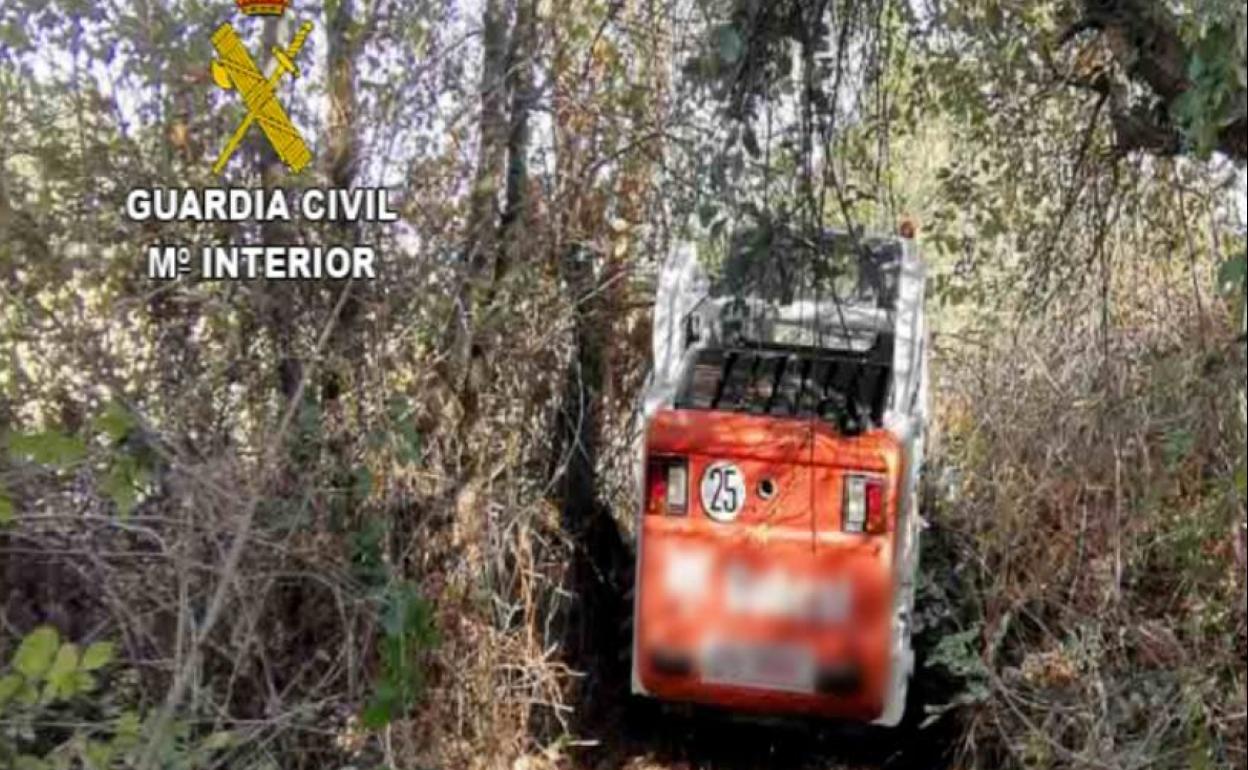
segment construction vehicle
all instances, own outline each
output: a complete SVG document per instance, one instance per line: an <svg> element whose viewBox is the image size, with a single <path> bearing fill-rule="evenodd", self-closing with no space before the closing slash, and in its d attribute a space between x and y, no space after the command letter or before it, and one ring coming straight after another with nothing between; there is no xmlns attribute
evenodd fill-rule
<svg viewBox="0 0 1248 770"><path fill-rule="evenodd" d="M911 230L898 237L873 237L831 231L813 239L775 232L737 237L719 258L700 257L689 243L674 250L660 270L653 333L654 367L643 397L631 684L635 694L762 715L808 715L894 727L901 721L914 662L911 639L920 536L919 485L927 418L927 338L924 319L925 273Z"/></svg>

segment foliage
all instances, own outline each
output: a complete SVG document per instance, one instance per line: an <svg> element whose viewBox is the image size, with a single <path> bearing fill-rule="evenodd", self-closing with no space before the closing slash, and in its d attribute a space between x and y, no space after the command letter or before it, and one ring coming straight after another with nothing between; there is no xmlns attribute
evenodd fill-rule
<svg viewBox="0 0 1248 770"><path fill-rule="evenodd" d="M125 709L108 690L101 688L98 678L103 674L115 679L125 674L108 671L114 667L115 646L107 642L95 642L83 649L72 643L63 641L56 629L44 625L23 637L6 672L0 678L0 758L6 766L22 770L55 770L74 767L86 770L115 770L138 767L146 721L138 711ZM233 744L233 737L228 731L196 736L183 724L179 724L161 755L162 766L182 770L207 767Z"/></svg>
<svg viewBox="0 0 1248 770"><path fill-rule="evenodd" d="M1014 339L965 349L947 360L941 377L948 429L942 457L959 465L967 483L959 502L942 510L942 523L965 537L967 563L976 565L978 620L998 642L984 641L983 630L948 638L938 659L968 677L962 701L976 703L968 718L978 746L972 767L1025 767L1065 762L1123 768L1148 757L1174 754L1177 767L1236 765L1243 728L1233 718L1244 698L1242 582L1242 498L1234 478L1243 462L1243 427L1235 394L1241 360L1201 352L1199 326L1178 326L1164 319L1105 329L1097 339L1095 310L1085 317L1071 313L1061 333L1041 319L1023 321ZM1114 284L1110 312L1125 314L1141 285ZM1014 344L1033 351L1032 361L1005 366L997 356L1013 357ZM1217 328L1226 337L1235 327L1224 317Z"/></svg>
<svg viewBox="0 0 1248 770"><path fill-rule="evenodd" d="M388 587L382 598L381 622L384 633L379 641L380 669L373 696L361 717L364 726L371 729L379 729L402 716L416 704L424 688L424 678L421 658L436 645L438 636L433 623L431 607L420 595L416 587L408 582Z"/></svg>
<svg viewBox="0 0 1248 770"><path fill-rule="evenodd" d="M1246 106L1242 97L1248 86L1244 79L1244 55L1242 49L1243 29L1224 24L1217 24L1206 30L1203 35L1195 44L1187 64L1187 77L1192 84L1171 106L1189 144L1200 157L1209 158L1218 147L1223 131L1243 119Z"/></svg>
<svg viewBox="0 0 1248 770"><path fill-rule="evenodd" d="M0 527L11 524L14 518L14 505L11 497L2 485L0 485Z"/></svg>
<svg viewBox="0 0 1248 770"><path fill-rule="evenodd" d="M36 463L61 468L68 467L82 460L86 454L86 445L79 439L54 431L21 435L10 435L7 440L9 455L20 458L26 458Z"/></svg>
<svg viewBox="0 0 1248 770"><path fill-rule="evenodd" d="M1217 281L1219 290L1225 292L1232 292L1238 289L1242 292L1244 288L1246 274L1248 274L1248 261L1243 254L1225 262L1219 270Z"/></svg>
<svg viewBox="0 0 1248 770"><path fill-rule="evenodd" d="M88 462L100 476L100 490L112 503L117 514L123 518L129 516L144 496L150 492L153 481L153 471L159 462L151 448L143 443L142 434L131 415L118 402L110 401L84 433L100 441L102 449L95 447L88 439L55 430L27 433L13 433L3 437L8 457L16 463L28 462L55 471L73 471ZM0 513L0 522L12 516L12 500L6 495L0 495L6 502Z"/></svg>
<svg viewBox="0 0 1248 770"><path fill-rule="evenodd" d="M982 651L983 629L979 624L963 631L947 634L940 639L926 662L926 666L942 669L955 678L960 688L956 698L948 703L927 706L928 724L943 715L956 708L973 705L981 705L989 701L991 693L990 671L985 664Z"/></svg>

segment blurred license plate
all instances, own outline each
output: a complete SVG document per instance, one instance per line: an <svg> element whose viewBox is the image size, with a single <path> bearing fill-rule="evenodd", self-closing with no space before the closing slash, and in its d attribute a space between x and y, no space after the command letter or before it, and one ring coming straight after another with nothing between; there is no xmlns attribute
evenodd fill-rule
<svg viewBox="0 0 1248 770"><path fill-rule="evenodd" d="M800 647L776 645L716 645L707 650L703 662L703 678L707 683L803 693L814 692L815 677L813 657L809 650Z"/></svg>

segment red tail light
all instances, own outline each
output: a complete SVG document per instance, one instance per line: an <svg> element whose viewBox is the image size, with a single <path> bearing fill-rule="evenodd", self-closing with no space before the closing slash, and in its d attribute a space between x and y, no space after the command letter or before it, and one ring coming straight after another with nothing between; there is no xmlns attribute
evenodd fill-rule
<svg viewBox="0 0 1248 770"><path fill-rule="evenodd" d="M653 515L685 515L688 508L688 470L687 461L682 458L651 458L647 464L646 485L647 489L646 506L646 513Z"/></svg>
<svg viewBox="0 0 1248 770"><path fill-rule="evenodd" d="M853 534L881 534L888 530L885 509L885 480L878 477L855 475L846 476L842 516L842 527L845 532Z"/></svg>

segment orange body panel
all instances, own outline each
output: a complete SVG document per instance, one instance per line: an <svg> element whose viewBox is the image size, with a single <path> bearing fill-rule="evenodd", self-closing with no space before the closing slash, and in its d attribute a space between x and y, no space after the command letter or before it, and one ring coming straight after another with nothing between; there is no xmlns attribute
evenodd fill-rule
<svg viewBox="0 0 1248 770"><path fill-rule="evenodd" d="M903 451L894 436L881 430L847 438L820 421L710 411L662 410L651 421L646 439L647 458L684 458L688 464L688 503L684 515L667 515L649 505L641 519L635 662L637 679L647 693L660 699L697 702L764 713L802 713L867 721L880 717L889 680L896 520ZM846 473L873 475L884 480L886 530L880 534L845 534L841 518ZM699 490L705 471L713 462L732 462L744 477L745 501L734 521L715 521L704 509ZM744 671L767 676L763 684L721 674ZM745 670L736 665L742 648L753 658ZM770 498L759 493L764 479L774 483Z"/></svg>

